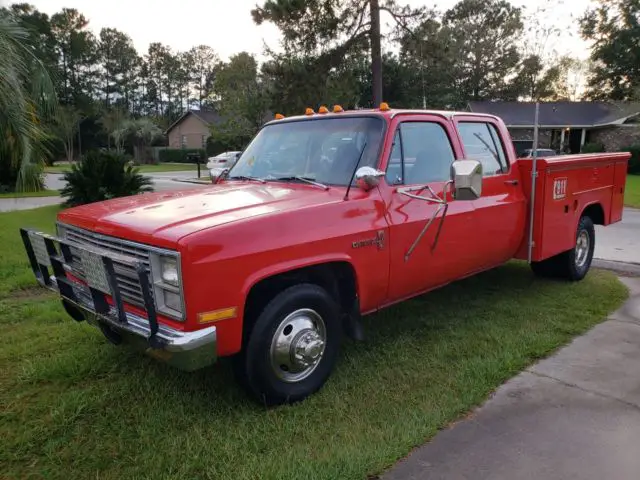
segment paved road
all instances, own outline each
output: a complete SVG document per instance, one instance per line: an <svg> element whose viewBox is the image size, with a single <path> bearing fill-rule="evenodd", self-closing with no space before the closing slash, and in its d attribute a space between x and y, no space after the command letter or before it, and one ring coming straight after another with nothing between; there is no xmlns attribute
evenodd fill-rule
<svg viewBox="0 0 640 480"><path fill-rule="evenodd" d="M172 179L187 179L194 178L196 174L191 171L186 171L182 172L171 172L155 173L147 175L147 176L151 177L154 183L154 188L158 191L162 191L180 189L200 188L201 185L182 182L177 182ZM59 174L47 174L45 178L45 184L48 189L62 189L66 183L62 180L63 176Z"/></svg>
<svg viewBox="0 0 640 480"><path fill-rule="evenodd" d="M186 171L182 172L174 172L156 173L148 175L152 178L155 191L164 191L184 189L191 189L204 188L201 184L176 181L173 179L193 179L195 176L194 172ZM59 197L34 197L32 198L10 199L0 199L0 212L20 210L24 210L61 203L62 199ZM46 188L58 190L64 187L65 183L62 179L64 177L59 174L46 174L45 181Z"/></svg>
<svg viewBox="0 0 640 480"><path fill-rule="evenodd" d="M34 197L30 198L0 198L0 212L14 211L19 210L26 210L45 206L58 204L62 202L61 197Z"/></svg>
<svg viewBox="0 0 640 480"><path fill-rule="evenodd" d="M382 476L382 480L460 480L464 479L485 480L564 480L569 479L592 480L637 480L640 476L640 308L640 279L623 278L632 295L626 304L606 321L561 350L555 355L538 363L500 387L494 396L468 418L437 434L432 442L421 447Z"/></svg>

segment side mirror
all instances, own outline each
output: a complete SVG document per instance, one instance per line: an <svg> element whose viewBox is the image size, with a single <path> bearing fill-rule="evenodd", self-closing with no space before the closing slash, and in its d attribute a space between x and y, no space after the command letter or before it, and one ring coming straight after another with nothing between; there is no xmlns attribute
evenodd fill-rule
<svg viewBox="0 0 640 480"><path fill-rule="evenodd" d="M385 176L385 172L381 171L369 166L363 166L358 169L355 174L355 178L356 186L364 191L368 191L372 189L378 185L381 177Z"/></svg>
<svg viewBox="0 0 640 480"><path fill-rule="evenodd" d="M210 174L211 180L213 184L216 184L221 180L226 177L230 169L226 168L216 168L211 170L210 169Z"/></svg>
<svg viewBox="0 0 640 480"><path fill-rule="evenodd" d="M476 160L455 160L451 166L451 178L453 185L453 196L455 200L474 200L480 198L482 191L482 185L483 173L482 164Z"/></svg>

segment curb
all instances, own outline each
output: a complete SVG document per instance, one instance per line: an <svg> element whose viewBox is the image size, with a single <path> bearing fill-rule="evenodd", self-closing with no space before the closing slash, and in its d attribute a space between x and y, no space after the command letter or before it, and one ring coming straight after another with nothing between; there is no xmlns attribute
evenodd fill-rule
<svg viewBox="0 0 640 480"><path fill-rule="evenodd" d="M172 181L187 183L199 184L204 185L210 185L211 183L210 181L193 179L187 179L171 178Z"/></svg>
<svg viewBox="0 0 640 480"><path fill-rule="evenodd" d="M636 263L630 263L610 260L598 259L594 259L592 265L593 267L608 270L624 275L640 276L640 264Z"/></svg>

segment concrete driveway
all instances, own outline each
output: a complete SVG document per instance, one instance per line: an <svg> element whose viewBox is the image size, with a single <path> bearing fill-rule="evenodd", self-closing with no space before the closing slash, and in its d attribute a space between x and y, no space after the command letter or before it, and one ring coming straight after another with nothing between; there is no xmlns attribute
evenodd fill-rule
<svg viewBox="0 0 640 480"><path fill-rule="evenodd" d="M640 279L622 278L632 295L625 305L608 319L552 356L531 367L499 388L494 396L468 418L441 432L428 444L419 448L382 476L382 480L457 480L462 479L485 480L569 480L638 480L640 476Z"/></svg>
<svg viewBox="0 0 640 480"><path fill-rule="evenodd" d="M640 210L629 208L625 208L623 214L623 221L607 227L596 226L596 246L594 254L595 258L619 262L634 263L640 264Z"/></svg>

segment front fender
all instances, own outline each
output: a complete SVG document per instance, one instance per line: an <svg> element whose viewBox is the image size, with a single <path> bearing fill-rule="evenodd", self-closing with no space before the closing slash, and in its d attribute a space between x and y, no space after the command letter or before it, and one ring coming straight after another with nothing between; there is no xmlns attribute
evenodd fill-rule
<svg viewBox="0 0 640 480"><path fill-rule="evenodd" d="M356 275L356 285L358 289L358 278L357 271L351 257L343 253L338 253L334 254L327 254L281 262L268 266L256 271L247 278L242 288L242 297L246 300L251 288L261 281L273 276L300 269L313 266L335 262L345 262L351 265Z"/></svg>

